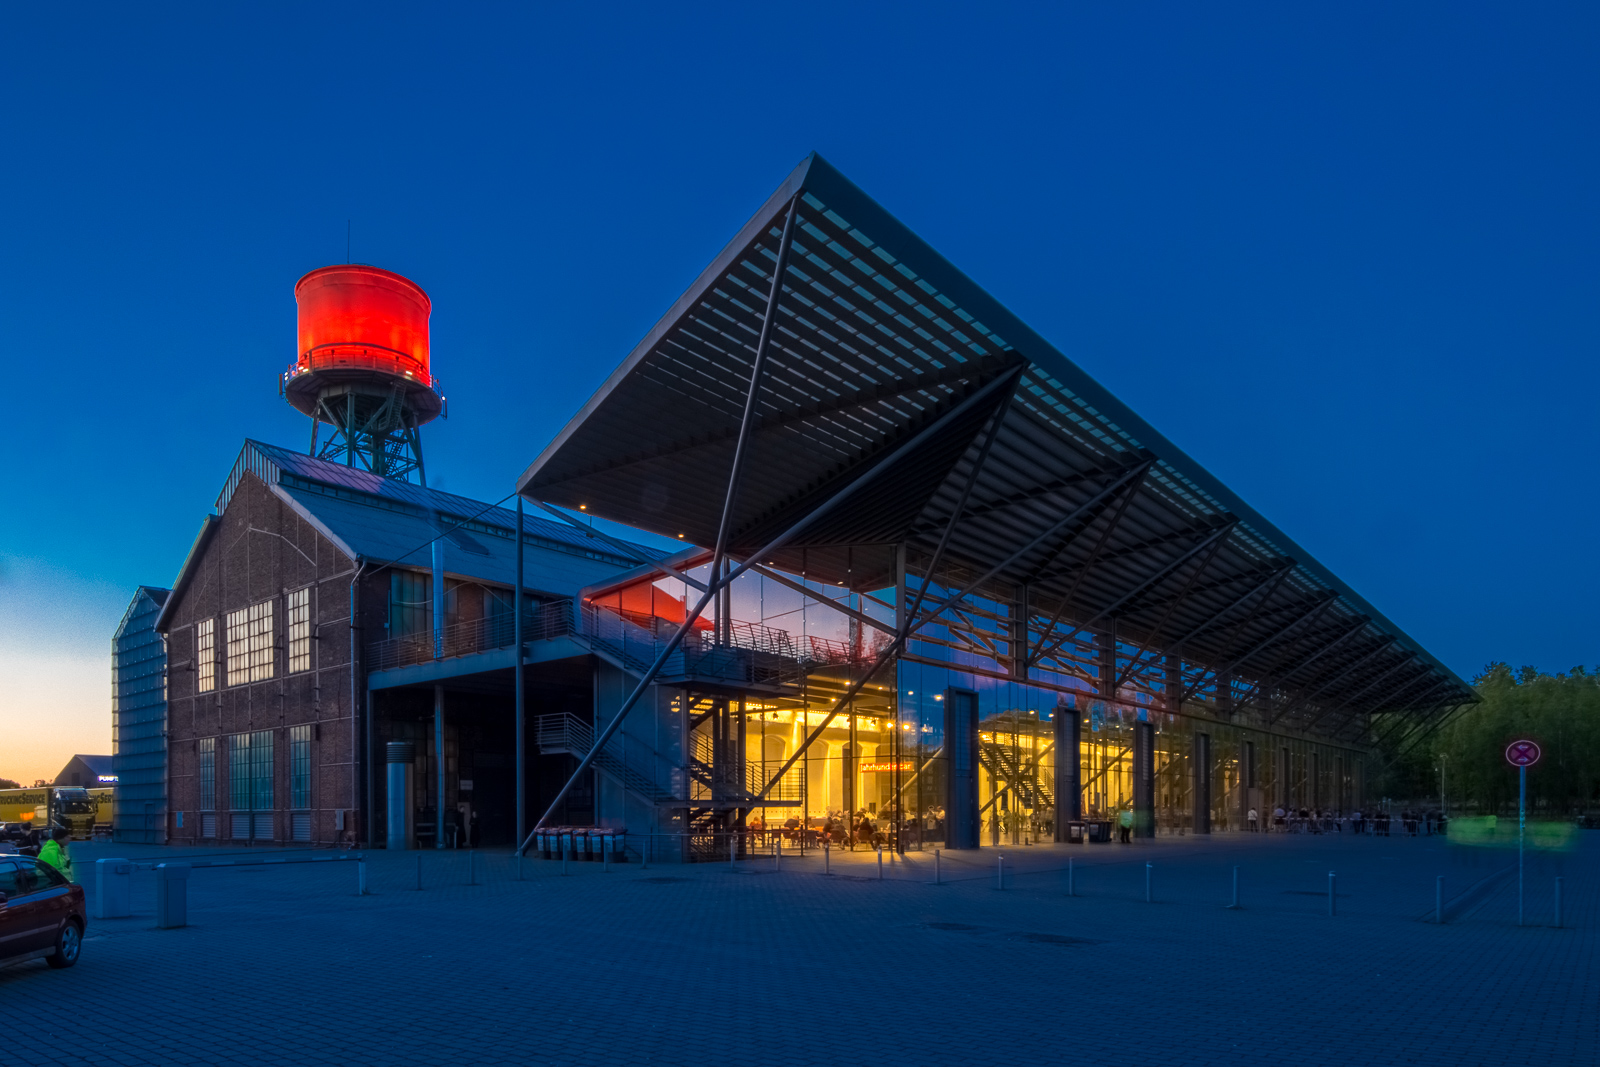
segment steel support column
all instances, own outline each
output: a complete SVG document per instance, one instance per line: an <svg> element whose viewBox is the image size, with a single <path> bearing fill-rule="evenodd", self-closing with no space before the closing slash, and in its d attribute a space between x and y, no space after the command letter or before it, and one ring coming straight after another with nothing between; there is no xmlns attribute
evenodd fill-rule
<svg viewBox="0 0 1600 1067"><path fill-rule="evenodd" d="M1155 812L1155 738L1154 725L1147 721L1136 721L1134 725L1133 805L1136 836L1143 838L1154 838L1156 833Z"/></svg>
<svg viewBox="0 0 1600 1067"><path fill-rule="evenodd" d="M446 769L445 746L445 707L444 686L438 683L434 687L434 744L436 791L436 850L445 848Z"/></svg>
<svg viewBox="0 0 1600 1067"><path fill-rule="evenodd" d="M1055 815L1054 838L1056 842L1069 841L1067 823L1082 819L1081 752L1082 721L1078 709L1067 699L1062 699L1056 706L1053 719L1055 754L1054 771Z"/></svg>
<svg viewBox="0 0 1600 1067"><path fill-rule="evenodd" d="M513 635L515 647L514 666L515 770L515 811L516 841L523 841L526 829L526 768L524 646L524 532L523 527L524 509L522 496L517 494L515 517L516 524L515 577L513 601Z"/></svg>

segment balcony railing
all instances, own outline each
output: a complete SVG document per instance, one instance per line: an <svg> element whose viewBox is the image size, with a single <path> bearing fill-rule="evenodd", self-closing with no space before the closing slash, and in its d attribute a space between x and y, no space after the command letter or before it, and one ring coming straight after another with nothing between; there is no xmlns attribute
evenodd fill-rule
<svg viewBox="0 0 1600 1067"><path fill-rule="evenodd" d="M512 646L514 642L514 618L508 613L447 625L442 630L436 655L435 636L431 630L388 639L367 646L368 670L384 670L442 659L454 658ZM569 635L574 632L571 601L557 601L541 605L524 616L524 637L528 642Z"/></svg>
<svg viewBox="0 0 1600 1067"><path fill-rule="evenodd" d="M733 623L730 631L731 644L718 644L709 630L691 630L663 667L662 678L709 677L729 684L796 685L808 664L844 662L837 650L821 648L825 643L814 638L797 641L786 631L750 623ZM546 603L524 616L524 637L529 642L567 636L580 638L623 664L626 669L642 675L653 664L679 624L660 618L563 600ZM477 654L514 645L513 617L507 613L445 626L437 639L431 630L392 638L367 646L369 670L382 670Z"/></svg>

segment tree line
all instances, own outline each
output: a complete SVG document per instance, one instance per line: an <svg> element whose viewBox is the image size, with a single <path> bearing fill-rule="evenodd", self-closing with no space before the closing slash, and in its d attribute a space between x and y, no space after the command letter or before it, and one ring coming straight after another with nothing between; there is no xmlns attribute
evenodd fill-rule
<svg viewBox="0 0 1600 1067"><path fill-rule="evenodd" d="M1374 783L1385 795L1397 798L1438 798L1441 779L1452 810L1470 807L1485 813L1516 809L1519 773L1505 759L1504 750L1511 741L1528 738L1541 745L1541 760L1527 772L1529 808L1544 814L1575 814L1600 807L1600 668L1575 667L1564 673L1547 674L1528 666L1515 670L1504 663L1492 663L1472 681L1481 702L1458 711L1443 727L1417 742L1404 739L1380 744L1379 765L1385 769ZM1374 733L1382 737L1383 723Z"/></svg>

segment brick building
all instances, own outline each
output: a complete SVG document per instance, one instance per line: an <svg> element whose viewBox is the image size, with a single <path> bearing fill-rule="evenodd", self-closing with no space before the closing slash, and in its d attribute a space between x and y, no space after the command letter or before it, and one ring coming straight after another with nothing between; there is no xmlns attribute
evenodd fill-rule
<svg viewBox="0 0 1600 1067"><path fill-rule="evenodd" d="M445 733L445 809L452 819L464 803L483 843L509 842L514 828L514 726L508 685L443 689L427 682L367 693L372 658L432 637L432 541L443 528L444 633L452 647L503 621L508 632L514 565L514 512L248 440L186 559L155 626L166 637L168 662L168 840L183 844L228 841L329 843L370 841L363 816L384 800L368 787L371 759L390 740L422 740L416 806L426 827L435 825L438 773L427 773L434 755L426 742L438 697L449 701ZM591 536L554 522L525 518L524 556L529 607L572 596L583 586L638 563ZM530 696L545 705L586 704L591 671L581 667L533 682Z"/></svg>

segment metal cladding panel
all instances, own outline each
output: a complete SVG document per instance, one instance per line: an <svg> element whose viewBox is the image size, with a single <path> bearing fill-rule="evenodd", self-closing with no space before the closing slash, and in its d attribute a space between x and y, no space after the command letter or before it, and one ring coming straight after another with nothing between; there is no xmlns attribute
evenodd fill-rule
<svg viewBox="0 0 1600 1067"><path fill-rule="evenodd" d="M138 588L114 636L112 646L114 752L109 769L118 779L113 801L113 834L118 841L161 843L165 840L166 786L166 655L164 641L154 626L170 591L152 587Z"/></svg>
<svg viewBox="0 0 1600 1067"><path fill-rule="evenodd" d="M1181 644L1183 657L1226 675L1281 683L1290 703L1304 696L1359 712L1400 707L1426 712L1443 701L1475 699L1470 688L1318 562L822 160L804 161L521 477L520 493L703 545L714 542L788 206L796 203L796 223L753 418L730 544L749 552L995 375L1021 368L1001 418L990 427L984 411L925 447L861 497L804 532L777 563L863 590L885 581L886 569L853 566L860 548L905 542L913 560L930 557L972 480L973 490L952 532L943 564L957 582L999 569L985 594L1003 601L1024 583L1043 614L1084 627L1113 624L1121 638L1156 650Z"/></svg>

